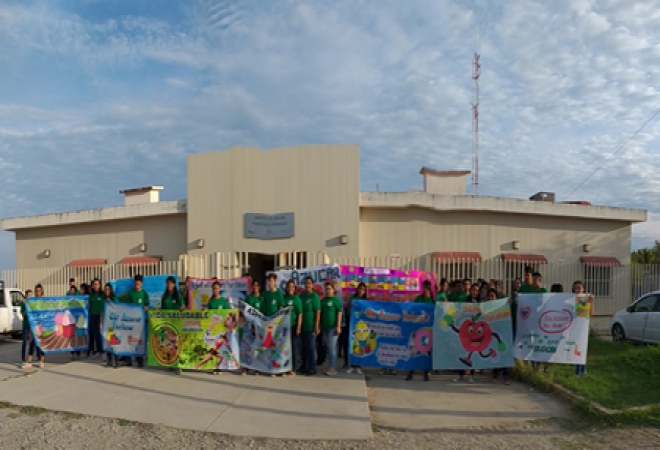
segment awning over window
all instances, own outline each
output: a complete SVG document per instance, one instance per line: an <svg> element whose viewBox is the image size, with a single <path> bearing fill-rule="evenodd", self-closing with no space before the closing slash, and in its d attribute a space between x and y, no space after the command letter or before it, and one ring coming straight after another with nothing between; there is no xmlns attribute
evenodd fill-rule
<svg viewBox="0 0 660 450"><path fill-rule="evenodd" d="M162 261L162 256L133 256L131 257L126 257L122 259L119 263L121 265L153 265L157 264Z"/></svg>
<svg viewBox="0 0 660 450"><path fill-rule="evenodd" d="M66 267L95 267L107 264L107 260L103 258L92 258L90 259L79 259L71 261Z"/></svg>
<svg viewBox="0 0 660 450"><path fill-rule="evenodd" d="M502 257L504 261L512 262L516 262L538 264L547 264L547 260L544 255L532 254L506 253L502 253Z"/></svg>
<svg viewBox="0 0 660 450"><path fill-rule="evenodd" d="M583 264L593 266L602 266L621 267L622 265L620 261L614 257L606 257L588 256L584 256L580 258L580 259Z"/></svg>
<svg viewBox="0 0 660 450"><path fill-rule="evenodd" d="M482 262L482 257L479 252L434 252L434 257L437 261L442 263L463 262L469 262L478 263Z"/></svg>

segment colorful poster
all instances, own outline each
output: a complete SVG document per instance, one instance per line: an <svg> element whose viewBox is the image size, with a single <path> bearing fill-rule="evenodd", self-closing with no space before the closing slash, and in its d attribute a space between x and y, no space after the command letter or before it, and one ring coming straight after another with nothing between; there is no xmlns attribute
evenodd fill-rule
<svg viewBox="0 0 660 450"><path fill-rule="evenodd" d="M350 325L350 364L362 366L409 370L430 370L432 365L431 359L433 343L433 328L434 304L410 303L378 302L364 300L355 300L352 307Z"/></svg>
<svg viewBox="0 0 660 450"><path fill-rule="evenodd" d="M240 366L238 327L239 323L239 314L236 309L228 310L186 310L181 312L168 310L148 311L149 322L149 344L147 358L148 366L167 367L195 370L237 370Z"/></svg>
<svg viewBox="0 0 660 450"><path fill-rule="evenodd" d="M251 291L251 277L242 277L240 278L230 279L226 280L212 279L189 278L187 287L188 295L188 305L189 309L201 310L206 309L208 302L212 295L212 286L214 282L219 282L221 286L221 296L228 300L232 308L238 308L239 301L244 300Z"/></svg>
<svg viewBox="0 0 660 450"><path fill-rule="evenodd" d="M263 373L277 374L291 371L291 361L292 357L290 323L290 308L280 309L274 316L268 317L241 301L240 305L245 321L242 327L243 331L241 343L241 362L244 367Z"/></svg>
<svg viewBox="0 0 660 450"><path fill-rule="evenodd" d="M178 277L175 275L157 275L153 276L144 276L142 289L148 293L149 297L149 303L150 309L160 309L161 305L162 296L166 288L166 279L170 276L174 277L177 289L179 285ZM109 282L113 287L116 296L118 296L125 292L134 288L134 278L126 278L124 279L112 280Z"/></svg>
<svg viewBox="0 0 660 450"><path fill-rule="evenodd" d="M324 285L328 281L332 282L337 290L336 297L341 298L342 279L340 266L337 264L327 264L303 269L291 270L281 270L274 272L277 276L277 284L280 290L285 291L286 284L290 279L294 280L298 289L298 293L303 292L305 280L309 275L314 281L314 290L322 300L325 295Z"/></svg>
<svg viewBox="0 0 660 450"><path fill-rule="evenodd" d="M103 346L104 351L113 353L118 356L143 357L146 355L146 313L141 305L113 302L106 302L104 308L102 328Z"/></svg>
<svg viewBox="0 0 660 450"><path fill-rule="evenodd" d="M553 293L551 294L519 294L515 357L522 360L580 365L586 362L591 310L593 295L578 295L567 293Z"/></svg>
<svg viewBox="0 0 660 450"><path fill-rule="evenodd" d="M427 280L431 281L433 288L433 294L435 298L436 286L436 279L433 273L416 270L399 270L393 269L342 265L341 270L342 280L342 291L344 300L348 300L354 296L358 285L364 282L367 288L367 296L369 300L401 302L414 301L416 297L422 293L422 283Z"/></svg>
<svg viewBox="0 0 660 450"><path fill-rule="evenodd" d="M51 353L88 350L88 296L67 296L65 297L27 297L26 304L28 320L35 340L40 349L45 353Z"/></svg>
<svg viewBox="0 0 660 450"><path fill-rule="evenodd" d="M480 303L458 303L442 302L435 305L433 369L445 370L456 369L484 369L510 367L514 365L513 333L511 311L508 299L504 298Z"/></svg>

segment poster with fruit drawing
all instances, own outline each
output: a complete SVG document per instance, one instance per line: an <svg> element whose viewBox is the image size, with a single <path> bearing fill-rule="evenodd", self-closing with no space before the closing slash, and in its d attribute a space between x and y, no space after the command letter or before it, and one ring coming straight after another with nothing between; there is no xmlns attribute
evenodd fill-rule
<svg viewBox="0 0 660 450"><path fill-rule="evenodd" d="M485 369L509 367L514 365L513 338L511 311L508 299L504 298L480 303L460 303L442 302L436 304L434 327L434 337L433 368L441 370L456 370Z"/></svg>
<svg viewBox="0 0 660 450"><path fill-rule="evenodd" d="M26 299L27 316L32 333L32 337L41 350L45 353L51 353L88 350L88 296L68 296L66 297L30 297Z"/></svg>
<svg viewBox="0 0 660 450"><path fill-rule="evenodd" d="M400 303L365 300L354 300L351 310L349 343L350 355L350 363L361 366L408 370L430 370L433 344L433 326L434 305L418 303Z"/></svg>
<svg viewBox="0 0 660 450"><path fill-rule="evenodd" d="M587 294L578 295L569 293L553 293L551 294L519 294L515 355L516 359L544 362L571 364L586 364L591 309L594 296Z"/></svg>
<svg viewBox="0 0 660 450"><path fill-rule="evenodd" d="M243 367L263 373L277 374L291 371L292 357L290 321L290 308L282 308L274 316L266 317L257 310L243 302L239 302L242 313L241 322L241 331L240 354Z"/></svg>
<svg viewBox="0 0 660 450"><path fill-rule="evenodd" d="M102 328L102 338L104 351L113 353L119 356L144 357L146 353L146 314L142 306L133 304L113 302L106 302L104 308Z"/></svg>

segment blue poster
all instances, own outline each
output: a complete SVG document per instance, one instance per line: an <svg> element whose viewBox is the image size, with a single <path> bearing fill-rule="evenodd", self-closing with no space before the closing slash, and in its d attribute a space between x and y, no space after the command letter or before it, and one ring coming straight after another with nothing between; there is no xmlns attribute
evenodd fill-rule
<svg viewBox="0 0 660 450"><path fill-rule="evenodd" d="M88 296L67 296L65 297L27 297L26 302L27 315L33 337L41 350L45 353L51 353L88 350Z"/></svg>
<svg viewBox="0 0 660 450"><path fill-rule="evenodd" d="M166 279L170 276L174 276L177 289L179 285L178 277L175 275L156 275L154 276L144 276L142 289L149 295L149 299L150 309L161 309L161 304L162 296L166 288ZM110 282L114 290L117 297L123 293L134 288L134 278L123 278L125 279L111 280Z"/></svg>
<svg viewBox="0 0 660 450"><path fill-rule="evenodd" d="M433 369L444 370L457 369L484 369L510 367L514 365L513 331L512 326L511 311L507 298L479 303L460 303L442 302L436 304L435 319L433 329L434 342L433 357Z"/></svg>
<svg viewBox="0 0 660 450"><path fill-rule="evenodd" d="M102 338L104 351L113 353L119 356L125 356L142 357L146 356L146 313L144 309L141 305L113 302L105 302L102 327Z"/></svg>
<svg viewBox="0 0 660 450"><path fill-rule="evenodd" d="M430 304L414 303L380 302L365 300L354 300L350 320L350 363L355 365L407 370L430 370L432 365L431 361L433 337L432 328L435 305Z"/></svg>

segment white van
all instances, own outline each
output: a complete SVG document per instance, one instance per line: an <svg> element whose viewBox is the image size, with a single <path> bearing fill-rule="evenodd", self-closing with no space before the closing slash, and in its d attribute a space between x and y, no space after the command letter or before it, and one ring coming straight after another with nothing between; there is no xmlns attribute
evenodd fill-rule
<svg viewBox="0 0 660 450"><path fill-rule="evenodd" d="M16 338L20 337L22 333L22 320L20 314L20 309L21 303L26 299L23 293L20 289L14 288L5 288L4 282L0 281L0 334L9 335Z"/></svg>

